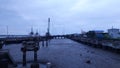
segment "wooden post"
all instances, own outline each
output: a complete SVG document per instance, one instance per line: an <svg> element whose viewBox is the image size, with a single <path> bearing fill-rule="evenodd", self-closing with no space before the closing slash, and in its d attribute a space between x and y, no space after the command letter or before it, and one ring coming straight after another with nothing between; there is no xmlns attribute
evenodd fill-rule
<svg viewBox="0 0 120 68"><path fill-rule="evenodd" d="M44 47L44 39L42 42L42 46Z"/></svg>
<svg viewBox="0 0 120 68"><path fill-rule="evenodd" d="M25 43L27 44L23 43L23 48L22 46L21 50L23 53L23 66L26 66L26 52L29 51L34 51L34 62L37 63L37 52L39 49L39 42L34 42L33 41L29 42ZM34 64L33 67L34 68ZM38 63L38 65L39 65L39 64ZM36 68L36 67L35 66L35 68Z"/></svg>
<svg viewBox="0 0 120 68"><path fill-rule="evenodd" d="M39 64L37 63L33 63L32 65L31 63L31 68L40 68Z"/></svg>
<svg viewBox="0 0 120 68"><path fill-rule="evenodd" d="M48 40L46 40L46 47L48 47Z"/></svg>
<svg viewBox="0 0 120 68"><path fill-rule="evenodd" d="M37 51L34 51L34 62L37 62Z"/></svg>
<svg viewBox="0 0 120 68"><path fill-rule="evenodd" d="M23 52L23 66L26 66L26 52L27 51Z"/></svg>
<svg viewBox="0 0 120 68"><path fill-rule="evenodd" d="M0 43L0 48L1 50L4 44L4 42L2 40Z"/></svg>

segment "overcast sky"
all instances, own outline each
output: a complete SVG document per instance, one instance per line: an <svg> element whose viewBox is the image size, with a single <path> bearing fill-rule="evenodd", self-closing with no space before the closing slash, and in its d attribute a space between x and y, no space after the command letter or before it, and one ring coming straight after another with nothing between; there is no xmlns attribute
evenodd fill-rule
<svg viewBox="0 0 120 68"><path fill-rule="evenodd" d="M46 32L47 28L47 18L50 17L51 19L51 33L54 34L59 34L76 33L80 33L82 29L83 30L85 31L92 30L106 30L112 27L112 26L115 28L119 28L120 24L120 0L0 0L0 34L6 34L7 32L7 27L8 25L9 34L27 34L30 32L31 26L32 28L33 26L35 33L37 29L40 33L40 34L44 34Z"/></svg>

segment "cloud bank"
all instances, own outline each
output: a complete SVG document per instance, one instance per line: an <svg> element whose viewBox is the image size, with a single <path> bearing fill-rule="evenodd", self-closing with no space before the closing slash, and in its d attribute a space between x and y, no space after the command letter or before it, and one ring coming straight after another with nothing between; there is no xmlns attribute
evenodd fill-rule
<svg viewBox="0 0 120 68"><path fill-rule="evenodd" d="M76 33L80 33L82 29L83 30L85 31L92 30L106 30L112 27L119 28L120 24L120 11L119 7L120 5L120 1L118 0L58 0L60 1L54 0L0 0L0 34L6 34L6 28L8 25L9 33L10 34L27 34L31 31L30 30L32 26L34 29L34 31L39 30L40 34L44 35L47 29L47 18L50 17L51 19L51 33L54 34L63 34Z"/></svg>

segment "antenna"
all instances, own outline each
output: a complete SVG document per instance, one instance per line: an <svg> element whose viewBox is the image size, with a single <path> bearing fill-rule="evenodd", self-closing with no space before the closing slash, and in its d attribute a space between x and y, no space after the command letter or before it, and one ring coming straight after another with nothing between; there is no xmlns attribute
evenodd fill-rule
<svg viewBox="0 0 120 68"><path fill-rule="evenodd" d="M7 37L8 35L8 26L6 27L7 31Z"/></svg>
<svg viewBox="0 0 120 68"><path fill-rule="evenodd" d="M31 27L31 32L33 32L33 27Z"/></svg>

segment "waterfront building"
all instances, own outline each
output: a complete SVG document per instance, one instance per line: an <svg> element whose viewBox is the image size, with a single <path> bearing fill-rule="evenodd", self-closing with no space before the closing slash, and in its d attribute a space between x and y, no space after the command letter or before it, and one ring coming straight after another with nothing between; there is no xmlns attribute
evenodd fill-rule
<svg viewBox="0 0 120 68"><path fill-rule="evenodd" d="M108 33L110 37L116 39L120 38L120 33L119 29L113 28L112 29L108 29Z"/></svg>

